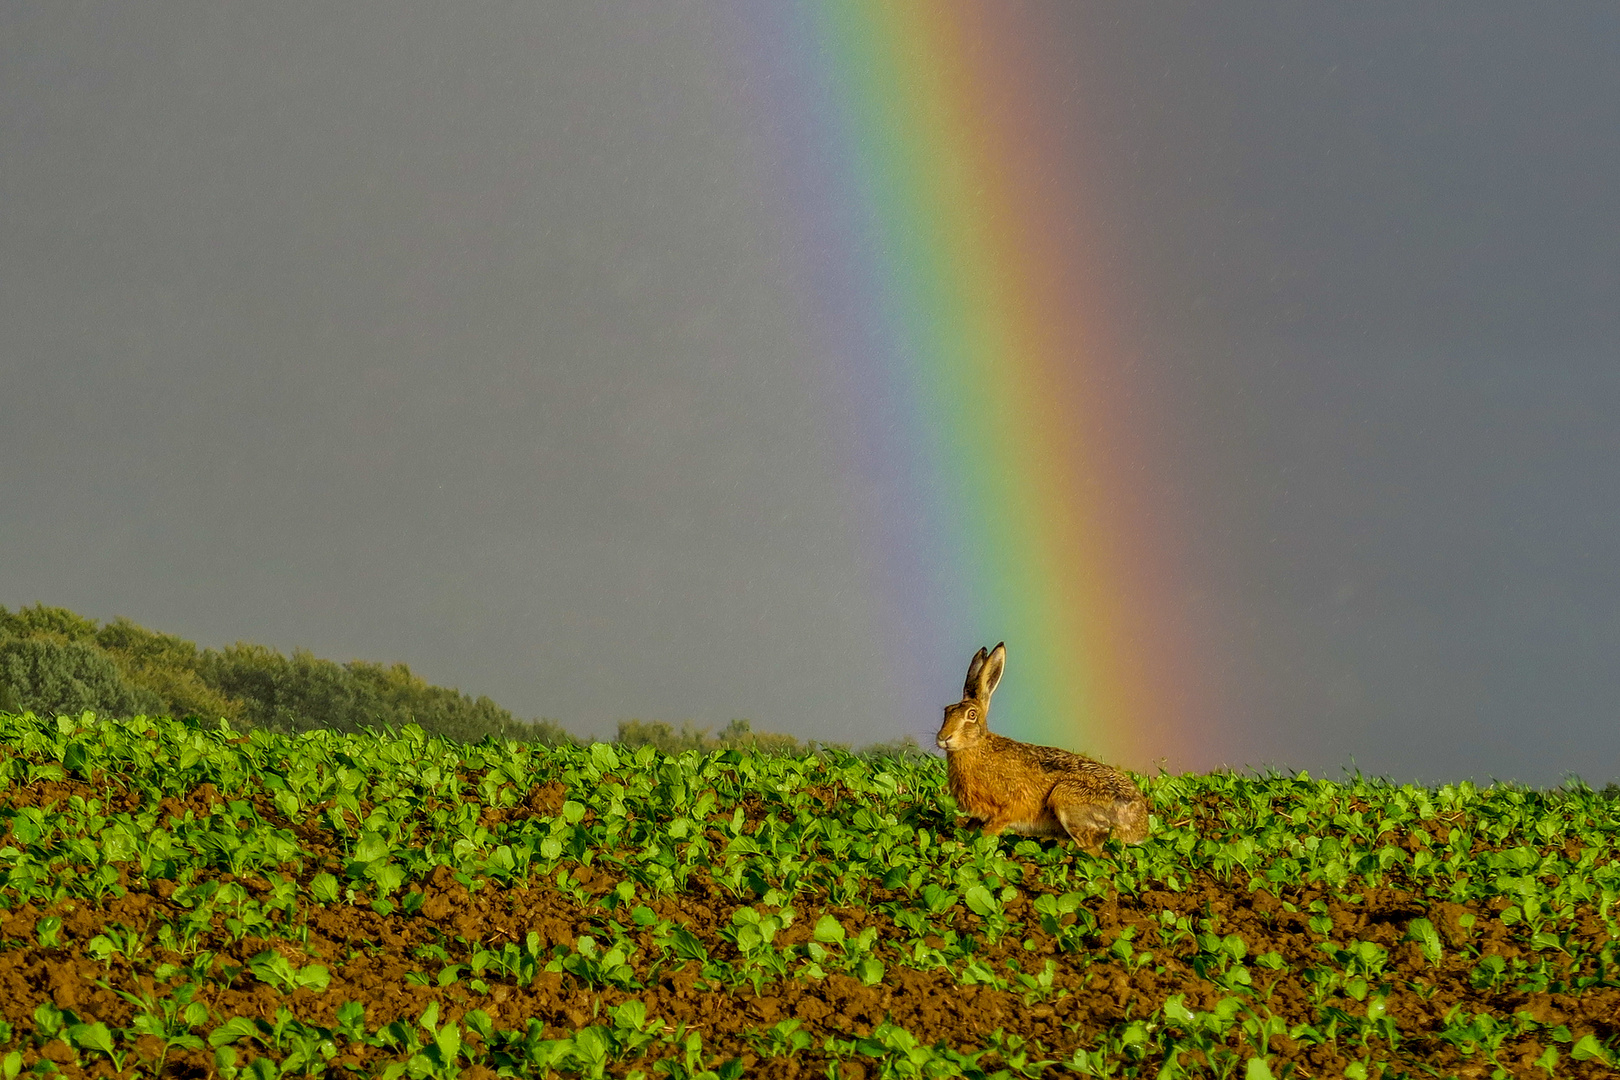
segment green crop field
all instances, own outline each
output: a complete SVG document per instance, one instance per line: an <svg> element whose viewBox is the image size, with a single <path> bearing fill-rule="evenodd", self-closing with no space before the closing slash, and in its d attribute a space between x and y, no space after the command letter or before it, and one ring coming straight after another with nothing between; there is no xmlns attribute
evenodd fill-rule
<svg viewBox="0 0 1620 1080"><path fill-rule="evenodd" d="M170 720L0 717L0 1076L522 1076L877 1076L1612 1077L1620 1044L1619 801L1581 787L1553 791L1221 775L1143 778L1154 812L1149 842L1092 858L1067 845L958 830L940 761L627 750L606 744L556 749L490 740L470 746L420 734L237 733Z"/></svg>

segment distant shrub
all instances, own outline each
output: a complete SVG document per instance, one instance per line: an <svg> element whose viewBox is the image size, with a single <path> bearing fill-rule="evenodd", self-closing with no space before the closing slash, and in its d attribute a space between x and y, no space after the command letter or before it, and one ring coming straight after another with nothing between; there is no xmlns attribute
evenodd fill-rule
<svg viewBox="0 0 1620 1080"><path fill-rule="evenodd" d="M81 640L61 640L51 637L0 637L0 685L6 686L17 709L7 711L31 711L40 716L64 714L77 715L89 709L101 715L124 716L163 712L163 700L150 690L130 683L105 651Z"/></svg>
<svg viewBox="0 0 1620 1080"><path fill-rule="evenodd" d="M414 722L430 733L469 742L488 736L559 746L573 741L560 726L545 720L526 724L486 696L471 697L454 689L431 685L402 663L386 665L354 660L343 668L383 712L394 727Z"/></svg>
<svg viewBox="0 0 1620 1080"><path fill-rule="evenodd" d="M650 745L662 753L674 755L689 750L707 751L715 748L715 741L709 737L709 728L697 729L689 722L684 723L680 731L676 732L668 722L646 722L638 720L625 720L618 723L616 742L632 749Z"/></svg>
<svg viewBox="0 0 1620 1080"><path fill-rule="evenodd" d="M890 758L909 759L926 758L934 756L918 743L914 736L907 734L898 739L871 744L858 751L859 756L869 758Z"/></svg>
<svg viewBox="0 0 1620 1080"><path fill-rule="evenodd" d="M516 741L555 747L578 745L579 741L559 723L547 719L537 718L531 721L516 721L512 729L501 736Z"/></svg>
<svg viewBox="0 0 1620 1080"><path fill-rule="evenodd" d="M668 722L621 721L618 725L616 742L632 748L650 745L664 753L676 754L689 750L708 752L731 749L746 749L769 753L795 753L805 749L795 737L786 734L754 732L750 720L734 719L717 735L710 735L710 728L697 728L688 720L677 733Z"/></svg>
<svg viewBox="0 0 1620 1080"><path fill-rule="evenodd" d="M751 721L736 718L717 734L711 734L709 728L697 728L689 720L677 731L669 723L628 720L619 722L615 742L630 748L651 746L666 754L677 754L690 750L713 752L734 749L756 751L771 754L792 754L823 751L852 752L864 757L921 758L932 756L910 735L887 742L873 744L858 751L851 751L847 744L812 742L807 744L788 734L753 731Z"/></svg>

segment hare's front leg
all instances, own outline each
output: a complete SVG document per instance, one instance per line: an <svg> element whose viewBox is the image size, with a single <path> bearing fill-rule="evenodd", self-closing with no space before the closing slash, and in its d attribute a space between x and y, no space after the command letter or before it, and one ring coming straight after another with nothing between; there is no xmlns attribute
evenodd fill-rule
<svg viewBox="0 0 1620 1080"><path fill-rule="evenodd" d="M987 836L998 836L1012 825L1016 819L1016 815L1010 814L1004 809L993 814L989 814L978 820L981 833Z"/></svg>

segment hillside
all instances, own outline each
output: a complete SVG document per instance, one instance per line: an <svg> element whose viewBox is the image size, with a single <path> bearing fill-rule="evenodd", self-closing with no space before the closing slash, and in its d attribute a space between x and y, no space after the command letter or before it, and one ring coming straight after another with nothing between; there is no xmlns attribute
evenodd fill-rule
<svg viewBox="0 0 1620 1080"><path fill-rule="evenodd" d="M340 664L298 649L290 656L262 645L241 642L219 649L199 649L193 642L141 626L122 617L102 625L65 608L37 605L12 612L0 605L0 708L49 716L90 711L104 715L190 716L209 721L227 718L240 728L292 732L322 729L351 732L415 724L432 734L471 742L489 736L551 744L571 740L562 726L547 720L522 721L492 700L428 683L406 665L352 661Z"/></svg>

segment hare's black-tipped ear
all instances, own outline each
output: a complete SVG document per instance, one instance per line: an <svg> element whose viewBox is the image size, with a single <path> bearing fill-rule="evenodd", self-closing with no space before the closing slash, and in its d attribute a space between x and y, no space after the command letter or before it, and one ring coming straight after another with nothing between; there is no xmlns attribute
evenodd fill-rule
<svg viewBox="0 0 1620 1080"><path fill-rule="evenodd" d="M981 647L971 661L966 677L964 687L964 697L976 697L979 692L979 677L989 655L986 649Z"/></svg>
<svg viewBox="0 0 1620 1080"><path fill-rule="evenodd" d="M979 674L980 688L978 696L987 704L998 685L1004 672L1006 652L1004 643L1000 643L989 653Z"/></svg>

